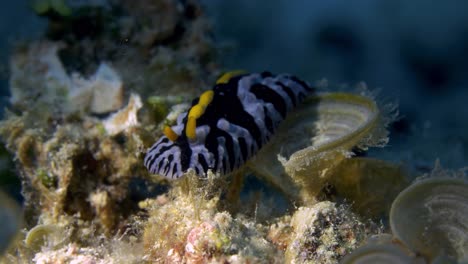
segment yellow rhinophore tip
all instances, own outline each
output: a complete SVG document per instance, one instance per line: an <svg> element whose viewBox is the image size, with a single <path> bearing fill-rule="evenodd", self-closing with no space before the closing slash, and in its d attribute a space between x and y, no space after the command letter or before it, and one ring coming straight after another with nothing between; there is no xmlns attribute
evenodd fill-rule
<svg viewBox="0 0 468 264"><path fill-rule="evenodd" d="M189 114L188 120L186 126L186 136L191 140L195 140L196 138L196 117L190 116Z"/></svg>
<svg viewBox="0 0 468 264"><path fill-rule="evenodd" d="M246 73L246 71L242 70L234 70L224 73L221 77L220 76L216 82L216 84L224 84L226 83L232 78Z"/></svg>
<svg viewBox="0 0 468 264"><path fill-rule="evenodd" d="M163 132L166 136L168 138L172 141L173 141L173 142L177 140L178 136L172 129L171 127L167 126L165 126Z"/></svg>

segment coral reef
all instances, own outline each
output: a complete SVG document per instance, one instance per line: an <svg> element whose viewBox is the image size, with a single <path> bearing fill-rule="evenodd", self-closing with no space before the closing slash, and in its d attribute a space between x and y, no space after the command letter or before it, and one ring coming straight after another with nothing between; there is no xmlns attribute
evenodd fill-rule
<svg viewBox="0 0 468 264"><path fill-rule="evenodd" d="M2 261L7 263L194 263L336 263L342 260L355 263L354 257L385 254L387 259L427 261L466 261L466 176L449 177L439 171L408 186L411 176L402 166L366 157L353 157L370 147L383 147L388 141L387 126L396 116L395 106L382 104L362 83L358 89L336 92L322 82L317 84L320 91L289 116L272 141L246 166L227 177L208 173L207 178L198 178L191 172L179 181L170 181L148 173L143 166L143 158L147 149L161 133L163 126L174 124L178 115L189 108L187 100L211 83L219 72L215 57L217 50L199 3L194 0L83 1L37 0L34 4L35 11L49 20L45 39L18 44L10 62L10 104L0 125L0 137L13 157L24 198L24 212L20 212L7 198L0 199L0 213L10 226L0 232ZM425 215L425 219L416 218L413 214ZM380 233L378 242L371 237ZM9 178L2 176L0 184Z"/></svg>

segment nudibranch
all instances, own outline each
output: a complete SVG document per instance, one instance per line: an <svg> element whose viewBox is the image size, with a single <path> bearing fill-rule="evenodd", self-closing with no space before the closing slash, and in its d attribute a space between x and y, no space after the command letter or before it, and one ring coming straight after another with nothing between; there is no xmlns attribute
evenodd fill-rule
<svg viewBox="0 0 468 264"><path fill-rule="evenodd" d="M315 90L308 83L288 74L273 75L269 72L255 73L248 74L241 71L227 72L219 78L212 90L205 91L201 96L193 100L191 108L185 113L179 115L175 126L164 128L164 135L148 150L143 163L151 173L160 175L173 179L181 178L189 169L193 169L198 176L205 177L210 169L213 173L227 174L242 166L248 160L253 157L262 146L269 141L281 122L286 118L287 113L297 106L303 99Z"/></svg>

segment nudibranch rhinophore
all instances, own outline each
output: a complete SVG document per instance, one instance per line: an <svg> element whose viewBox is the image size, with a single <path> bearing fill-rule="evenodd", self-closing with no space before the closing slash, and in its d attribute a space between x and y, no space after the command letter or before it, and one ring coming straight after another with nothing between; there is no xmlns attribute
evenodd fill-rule
<svg viewBox="0 0 468 264"><path fill-rule="evenodd" d="M179 115L175 126L164 128L164 135L148 150L143 163L151 173L160 175L173 179L183 176L189 169L193 169L198 176L206 177L208 170L221 174L228 174L241 166L254 155L273 135L281 122L286 118L287 113L299 104L308 95L315 91L308 83L288 74L274 75L268 72L246 74L240 71L227 72L219 78L212 90L205 91L200 97L193 100L191 108L185 113Z"/></svg>

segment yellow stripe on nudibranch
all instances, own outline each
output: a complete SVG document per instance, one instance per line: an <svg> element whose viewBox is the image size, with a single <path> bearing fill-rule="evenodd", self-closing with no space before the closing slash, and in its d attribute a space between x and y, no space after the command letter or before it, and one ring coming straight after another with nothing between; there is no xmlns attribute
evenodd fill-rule
<svg viewBox="0 0 468 264"><path fill-rule="evenodd" d="M203 93L200 97L198 103L191 108L189 112L186 127L186 136L191 140L195 140L196 138L196 120L201 117L204 113L206 108L211 102L213 99L214 92L212 90L208 90Z"/></svg>
<svg viewBox="0 0 468 264"><path fill-rule="evenodd" d="M213 90L209 90L207 91L206 91L200 96L198 104L203 106L206 107L213 99L214 94Z"/></svg>
<svg viewBox="0 0 468 264"><path fill-rule="evenodd" d="M191 140L195 140L196 138L196 118L192 117L189 117L186 126L186 136Z"/></svg>
<svg viewBox="0 0 468 264"><path fill-rule="evenodd" d="M223 84L227 83L231 78L247 73L243 70L235 70L224 73L221 77L220 76L216 82L216 84Z"/></svg>
<svg viewBox="0 0 468 264"><path fill-rule="evenodd" d="M167 126L165 126L163 132L166 136L168 138L172 141L173 141L173 142L177 140L178 136L178 134L177 134L173 131L171 127Z"/></svg>

